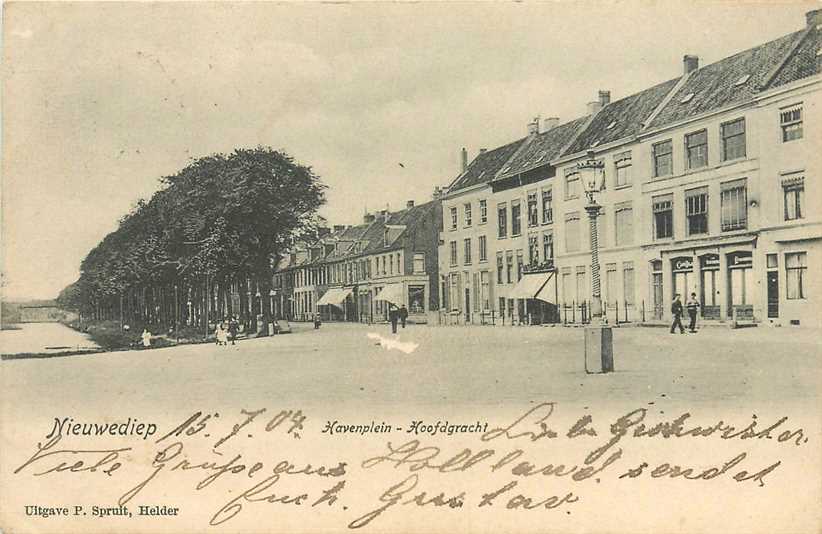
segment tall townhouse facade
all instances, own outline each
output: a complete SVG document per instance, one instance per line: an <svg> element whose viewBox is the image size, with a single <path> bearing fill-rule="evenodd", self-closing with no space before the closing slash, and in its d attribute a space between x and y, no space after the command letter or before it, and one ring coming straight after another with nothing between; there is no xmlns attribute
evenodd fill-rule
<svg viewBox="0 0 822 534"><path fill-rule="evenodd" d="M387 318L389 302L397 306L405 305L409 311L409 321L425 323L436 313L438 299L438 268L436 251L441 222L440 201L434 200L418 206L409 200L405 209L397 212L384 211L365 215L363 225L335 227L333 232L313 244L297 244L273 275L275 291L285 318L306 321L318 314L325 320L366 322L381 321Z"/></svg>
<svg viewBox="0 0 822 534"><path fill-rule="evenodd" d="M497 312L515 323L541 322L554 311L553 321L578 322L583 319L591 292L590 224L577 165L592 156L605 164L606 186L595 198L601 206L598 219L600 278L606 315L611 322L668 321L673 295L698 295L703 321L754 321L767 324L819 326L822 294L819 277L821 229L819 179L820 111L820 11L809 12L804 29L703 67L695 56L684 56L681 76L611 103L609 93L601 91L599 101L589 105L590 116L529 135L491 181L495 234ZM515 285L529 265L544 263L550 253L556 287L554 300L544 288L537 299L522 297L522 285ZM547 192L551 215L545 218Z"/></svg>
<svg viewBox="0 0 822 534"><path fill-rule="evenodd" d="M496 248L496 217L491 182L498 172L525 143L525 139L521 139L490 151L482 151L469 163L465 162L463 171L451 184L442 198L442 230L439 242L440 302L440 322L444 324L491 324L501 319L495 304Z"/></svg>

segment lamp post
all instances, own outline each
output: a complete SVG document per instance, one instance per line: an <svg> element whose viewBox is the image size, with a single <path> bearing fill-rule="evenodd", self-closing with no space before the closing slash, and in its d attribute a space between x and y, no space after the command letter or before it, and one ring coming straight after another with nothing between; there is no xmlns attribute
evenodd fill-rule
<svg viewBox="0 0 822 534"><path fill-rule="evenodd" d="M587 373L606 373L614 371L613 356L612 329L602 317L602 309L598 251L598 243L597 220L601 206L595 202L595 194L601 191L604 187L605 175L603 162L595 160L593 151L589 151L586 160L577 165L583 187L589 202L585 207L589 217L590 227L592 296L591 311L591 324L585 328L585 368Z"/></svg>

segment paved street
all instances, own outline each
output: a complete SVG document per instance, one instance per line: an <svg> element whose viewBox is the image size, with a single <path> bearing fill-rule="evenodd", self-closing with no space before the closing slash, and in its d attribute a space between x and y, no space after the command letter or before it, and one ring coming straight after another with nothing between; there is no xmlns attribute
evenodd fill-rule
<svg viewBox="0 0 822 534"><path fill-rule="evenodd" d="M58 385L62 401L83 403L89 388L110 395L110 401L151 402L169 398L184 383L189 400L241 400L245 402L267 397L275 390L279 397L310 404L334 401L387 405L412 404L461 406L527 402L536 398L579 403L607 399L609 403L626 404L663 397L671 401L723 403L728 405L818 403L820 359L817 331L760 328L733 330L706 328L697 334L671 335L661 328L614 328L615 373L608 375L586 375L583 370L582 329L529 327L438 327L410 326L396 337L419 345L411 354L378 346L368 333L391 337L389 326L327 323L318 331L297 322L293 334L240 342L235 346L193 345L146 351L129 351L49 359L4 362L4 388L27 404L50 404L53 388Z"/></svg>

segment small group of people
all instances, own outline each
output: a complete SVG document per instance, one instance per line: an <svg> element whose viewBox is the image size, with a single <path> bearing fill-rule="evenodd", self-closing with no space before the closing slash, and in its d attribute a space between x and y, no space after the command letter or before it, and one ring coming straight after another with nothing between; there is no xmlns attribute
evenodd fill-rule
<svg viewBox="0 0 822 534"><path fill-rule="evenodd" d="M219 346L221 345L226 346L230 340L232 345L234 345L239 331L239 322L236 317L231 317L217 324L215 331L215 344Z"/></svg>
<svg viewBox="0 0 822 534"><path fill-rule="evenodd" d="M671 312L673 317L673 321L669 333L674 334L677 326L682 334L686 333L680 318L683 316L683 305L681 301L681 294L676 293L671 308ZM685 304L690 320L689 329L690 333L696 333L696 323L698 311L700 304L695 293L691 293L690 297Z"/></svg>
<svg viewBox="0 0 822 534"><path fill-rule="evenodd" d="M404 304L399 308L392 304L389 308L389 320L391 324L392 329L392 333L396 334L398 322L400 322L403 329L406 327L406 323L408 315L408 310Z"/></svg>

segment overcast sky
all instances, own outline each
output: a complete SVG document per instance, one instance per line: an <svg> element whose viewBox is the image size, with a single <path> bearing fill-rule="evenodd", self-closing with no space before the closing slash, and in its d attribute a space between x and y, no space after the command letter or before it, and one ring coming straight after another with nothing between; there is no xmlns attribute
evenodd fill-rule
<svg viewBox="0 0 822 534"><path fill-rule="evenodd" d="M140 198L148 198L159 186L158 179L184 167L191 158L261 144L284 150L314 169L330 187L324 214L333 223L358 223L365 208L401 208L407 199L426 201L435 185L447 185L459 172L459 149L465 145L473 158L481 147L491 148L524 136L528 120L538 114L569 120L584 114L585 102L595 99L598 89L610 89L614 100L680 74L683 54L698 54L703 65L804 27L804 13L818 3L608 3L278 4L5 4L3 27L3 269L5 298L51 298L77 277L80 261Z"/></svg>

